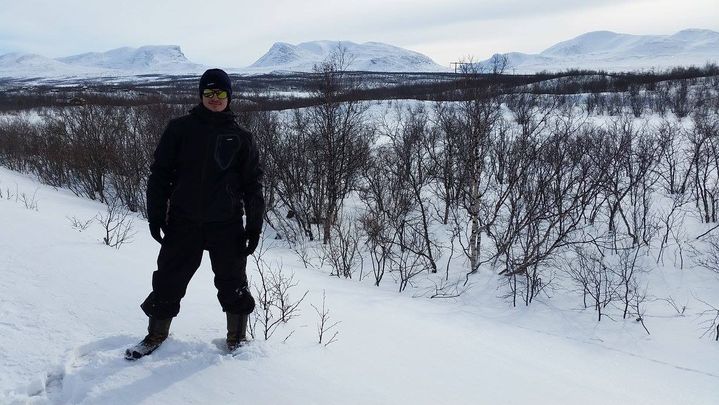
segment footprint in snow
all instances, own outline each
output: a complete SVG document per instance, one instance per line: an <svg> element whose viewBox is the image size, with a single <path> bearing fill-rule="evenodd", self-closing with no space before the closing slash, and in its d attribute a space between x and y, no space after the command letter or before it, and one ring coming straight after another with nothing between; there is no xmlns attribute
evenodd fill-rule
<svg viewBox="0 0 719 405"><path fill-rule="evenodd" d="M124 359L124 349L136 343L138 336L116 336L106 338L80 346L67 352L62 361L50 370L32 381L26 386L12 392L7 402L11 404L96 404L101 403L124 404L135 404L164 389L207 368L230 359L249 360L267 356L267 348L265 342L253 342L243 347L232 356L228 355L224 347L224 339L216 339L211 342L177 340L171 335L166 342L151 355L132 363Z"/></svg>

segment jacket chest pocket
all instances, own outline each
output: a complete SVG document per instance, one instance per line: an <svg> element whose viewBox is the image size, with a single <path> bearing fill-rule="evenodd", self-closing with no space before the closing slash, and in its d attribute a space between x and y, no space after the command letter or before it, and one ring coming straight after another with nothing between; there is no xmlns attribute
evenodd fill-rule
<svg viewBox="0 0 719 405"><path fill-rule="evenodd" d="M240 148L240 140L238 135L230 134L220 135L217 138L215 150L215 160L221 170L225 170L229 168Z"/></svg>

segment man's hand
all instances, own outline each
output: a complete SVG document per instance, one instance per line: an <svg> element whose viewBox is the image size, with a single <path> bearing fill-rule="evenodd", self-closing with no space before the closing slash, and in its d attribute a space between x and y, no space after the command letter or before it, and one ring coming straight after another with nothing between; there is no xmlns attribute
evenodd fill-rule
<svg viewBox="0 0 719 405"><path fill-rule="evenodd" d="M154 239L159 243L161 244L163 239L162 235L163 234L166 234L164 227L164 225L160 223L151 222L149 225L150 232L153 239ZM162 234L161 233L162 230Z"/></svg>
<svg viewBox="0 0 719 405"><path fill-rule="evenodd" d="M240 240L240 250L243 255L248 256L254 253L257 247L259 242L260 234L258 233L248 234L244 233Z"/></svg>

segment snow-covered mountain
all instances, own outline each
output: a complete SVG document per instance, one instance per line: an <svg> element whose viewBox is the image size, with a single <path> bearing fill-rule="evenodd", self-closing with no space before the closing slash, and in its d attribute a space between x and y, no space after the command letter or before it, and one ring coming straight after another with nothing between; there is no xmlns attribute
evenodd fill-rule
<svg viewBox="0 0 719 405"><path fill-rule="evenodd" d="M387 44L376 42L368 42L360 44L348 41L312 41L296 45L280 42L274 44L270 50L249 67L250 70L265 71L300 71L307 72L311 71L314 65L324 60L340 47L344 48L351 63L348 69L357 71L407 72L445 71L449 69L436 63L431 59L423 54Z"/></svg>
<svg viewBox="0 0 719 405"><path fill-rule="evenodd" d="M93 52L59 58L56 60L70 65L77 66L129 71L148 72L181 72L202 70L204 66L189 61L178 46L170 45L168 46L144 46L137 48L126 47L115 49L105 52Z"/></svg>
<svg viewBox="0 0 719 405"><path fill-rule="evenodd" d="M526 73L563 70L573 68L621 71L705 64L709 62L719 63L719 32L700 29L687 29L672 35L632 35L604 31L590 32L556 44L537 54L514 52L504 54L508 60L507 72ZM179 46L172 45L125 47L103 52L93 52L52 59L37 54L15 53L0 55L0 77L131 76L145 74L200 74L207 66L195 63L186 58ZM376 42L356 43L348 41L312 41L295 45L282 42L275 43L269 51L248 67L227 70L236 73L262 73L274 71L311 71L314 65L323 61L340 46L346 50L350 70L385 72L419 72L450 71L423 54L387 44ZM491 58L479 63L485 67L489 66Z"/></svg>
<svg viewBox="0 0 719 405"><path fill-rule="evenodd" d="M168 46L144 46L137 48L124 47L104 52L93 52L52 59L37 54L15 53L0 55L0 76L15 77L52 77L75 76L124 76L155 73L173 74L202 72L208 67L188 61L179 46L170 45Z"/></svg>
<svg viewBox="0 0 719 405"><path fill-rule="evenodd" d="M509 72L528 73L545 70L554 71L572 68L593 69L600 69L612 71L641 70L655 68L666 68L676 66L703 65L708 62L719 63L719 32L700 29L687 29L672 35L633 35L602 31L590 32L569 40L558 43L537 54L529 54L516 52L506 53ZM486 67L490 64L491 59L479 63Z"/></svg>
<svg viewBox="0 0 719 405"><path fill-rule="evenodd" d="M71 76L73 75L94 72L96 69L81 68L69 65L59 61L36 54L26 53L9 53L0 56L0 77L6 76L13 77L50 76Z"/></svg>

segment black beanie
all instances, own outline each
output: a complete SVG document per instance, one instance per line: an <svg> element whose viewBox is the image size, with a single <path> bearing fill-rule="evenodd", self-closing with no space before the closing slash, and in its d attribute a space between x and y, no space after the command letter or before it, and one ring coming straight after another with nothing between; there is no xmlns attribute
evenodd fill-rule
<svg viewBox="0 0 719 405"><path fill-rule="evenodd" d="M232 93L231 80L225 71L216 68L214 69L210 69L204 72L200 79L199 88L200 98L204 89L220 89L228 92L228 103L231 99Z"/></svg>

